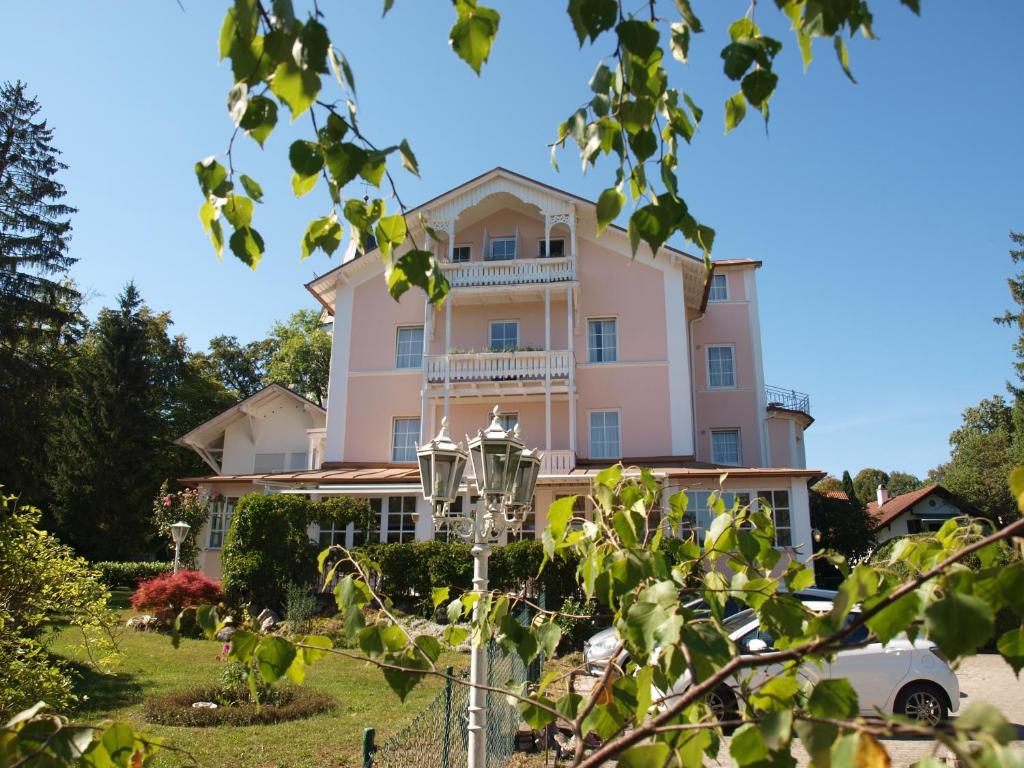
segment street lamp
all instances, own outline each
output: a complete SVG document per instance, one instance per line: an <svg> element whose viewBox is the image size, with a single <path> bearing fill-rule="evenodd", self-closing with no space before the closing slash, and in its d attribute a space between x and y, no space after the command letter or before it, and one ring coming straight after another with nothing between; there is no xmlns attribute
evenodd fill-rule
<svg viewBox="0 0 1024 768"><path fill-rule="evenodd" d="M179 521L169 526L175 546L175 551L173 573L175 574L179 571L180 555L180 548L189 532L191 526L187 523L183 521Z"/></svg>
<svg viewBox="0 0 1024 768"><path fill-rule="evenodd" d="M468 452L451 440L447 430L447 419L443 419L438 436L417 450L423 496L430 503L436 531L445 527L470 543L474 564L473 587L478 594L488 591L488 561L492 543L498 542L507 530L518 531L530 510L542 458L537 450L527 450L519 437L518 424L511 430L505 430L498 419L499 408L495 405L489 427L478 431L476 437L468 440ZM471 658L468 763L469 768L486 768L486 700L487 658L486 647L474 636ZM456 500L468 457L472 460L479 502L476 509L459 515L451 515L451 505ZM480 620L480 600L474 606L474 620Z"/></svg>

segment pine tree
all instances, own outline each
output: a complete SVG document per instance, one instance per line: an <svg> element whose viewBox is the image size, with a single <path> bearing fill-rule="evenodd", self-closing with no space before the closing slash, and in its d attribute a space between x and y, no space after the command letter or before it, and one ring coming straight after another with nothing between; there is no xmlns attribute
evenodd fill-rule
<svg viewBox="0 0 1024 768"><path fill-rule="evenodd" d="M1014 366L1019 380L1024 382L1024 271L1019 271L1013 276L1009 277L1007 281L1012 300L1017 306L1016 312L1007 309L1003 315L993 318L996 323L1017 328L1019 335L1014 345L1016 360ZM1024 259L1024 232L1012 231L1008 234L1014 247L1010 247L1009 254L1014 264L1020 264ZM1009 391L1018 397L1024 394L1024 389L1016 385L1008 384Z"/></svg>
<svg viewBox="0 0 1024 768"><path fill-rule="evenodd" d="M847 495L848 500L858 508L865 506L858 498L853 481L848 470L844 470L842 478L842 486Z"/></svg>
<svg viewBox="0 0 1024 768"><path fill-rule="evenodd" d="M152 550L150 523L152 498L160 484L160 457L165 445L161 410L166 402L168 366L154 338L151 316L134 285L129 283L119 297L116 309L102 309L72 366L73 385L67 397L60 423L51 442L57 533L83 556L96 560L127 560L148 556Z"/></svg>
<svg viewBox="0 0 1024 768"><path fill-rule="evenodd" d="M68 253L71 228L70 217L76 210L61 202L67 191L55 178L66 168L52 142L53 130L39 117L40 103L27 95L24 82L0 84L0 423L5 427L0 446L0 481L8 492L21 493L24 501L46 503L48 492L44 481L45 439L66 369L67 345L78 332L80 297L65 275L75 260Z"/></svg>

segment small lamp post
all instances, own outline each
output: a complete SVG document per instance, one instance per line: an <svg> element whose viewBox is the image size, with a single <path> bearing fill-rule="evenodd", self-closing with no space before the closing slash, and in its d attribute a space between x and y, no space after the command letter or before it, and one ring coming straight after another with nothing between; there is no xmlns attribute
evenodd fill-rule
<svg viewBox="0 0 1024 768"><path fill-rule="evenodd" d="M179 571L180 555L180 550L181 546L189 532L191 526L187 523L183 521L179 521L169 526L175 546L175 551L173 573L175 574Z"/></svg>
<svg viewBox="0 0 1024 768"><path fill-rule="evenodd" d="M417 449L423 496L430 503L436 531L445 526L470 543L474 564L473 588L479 594L488 590L488 560L492 545L508 530L518 531L530 510L542 458L537 450L527 450L519 437L518 425L511 431L504 430L498 418L499 408L494 406L490 425L468 441L468 452L450 439L445 418L436 439ZM486 768L486 691L482 688L487 678L487 649L475 638L472 647L470 682L471 688L468 706L469 723L468 768ZM473 461L477 491L481 498L476 509L459 515L451 515L451 505L456 500L468 457ZM474 607L474 620L479 619L480 601Z"/></svg>

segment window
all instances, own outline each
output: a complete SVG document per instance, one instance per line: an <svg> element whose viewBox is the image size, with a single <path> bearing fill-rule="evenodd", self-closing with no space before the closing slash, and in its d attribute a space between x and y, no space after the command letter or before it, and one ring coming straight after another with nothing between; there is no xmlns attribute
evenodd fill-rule
<svg viewBox="0 0 1024 768"><path fill-rule="evenodd" d="M738 430L711 430L712 458L713 463L736 466L740 465L740 446Z"/></svg>
<svg viewBox="0 0 1024 768"><path fill-rule="evenodd" d="M728 300L728 283L726 274L714 274L711 279L711 282L708 299L711 302L724 301Z"/></svg>
<svg viewBox="0 0 1024 768"><path fill-rule="evenodd" d="M415 519L416 497L412 496L388 497L387 536L387 543L400 543L415 540Z"/></svg>
<svg viewBox="0 0 1024 768"><path fill-rule="evenodd" d="M366 544L380 542L380 528L382 504L382 498L373 498L368 500L370 509L367 517L352 523L352 546L361 546Z"/></svg>
<svg viewBox="0 0 1024 768"><path fill-rule="evenodd" d="M560 257L564 257L565 253L565 243L564 239L550 239L550 256L554 258ZM545 252L546 247L544 239L539 241L538 254L539 258L544 258L549 255Z"/></svg>
<svg viewBox="0 0 1024 768"><path fill-rule="evenodd" d="M681 535L684 539L689 536L691 532L696 534L696 542L702 544L706 530L710 527L711 521L718 513L717 509L712 507L714 497L714 507L718 506L717 502L720 498L723 511L731 511L736 504L741 508L750 505L750 494L746 492L687 491L686 495L687 499L687 510L682 524Z"/></svg>
<svg viewBox="0 0 1024 768"><path fill-rule="evenodd" d="M588 323L588 360L593 363L610 362L617 362L617 321L613 319L590 319Z"/></svg>
<svg viewBox="0 0 1024 768"><path fill-rule="evenodd" d="M221 549L230 525L236 499L232 498L217 501L210 504L208 549Z"/></svg>
<svg viewBox="0 0 1024 768"><path fill-rule="evenodd" d="M518 321L491 321L490 325L489 344L489 351L510 351L515 350L518 345Z"/></svg>
<svg viewBox="0 0 1024 768"><path fill-rule="evenodd" d="M319 547L323 549L334 545L347 546L347 524L339 526L335 521L319 522Z"/></svg>
<svg viewBox="0 0 1024 768"><path fill-rule="evenodd" d="M513 430L519 420L518 413L514 412L508 413L499 413L498 418L499 422L505 431L509 431Z"/></svg>
<svg viewBox="0 0 1024 768"><path fill-rule="evenodd" d="M422 361L424 337L424 330L422 326L414 326L412 327L401 327L397 329L396 352L396 369L422 368Z"/></svg>
<svg viewBox="0 0 1024 768"><path fill-rule="evenodd" d="M412 462L416 460L415 443L419 439L420 427L420 420L416 418L397 418L393 420L392 462Z"/></svg>
<svg viewBox="0 0 1024 768"><path fill-rule="evenodd" d="M710 388L735 388L736 382L733 347L728 346L712 346L707 348L708 370L708 384Z"/></svg>
<svg viewBox="0 0 1024 768"><path fill-rule="evenodd" d="M452 250L451 257L451 261L457 263L470 261L471 253L471 246L467 245L455 245Z"/></svg>
<svg viewBox="0 0 1024 768"><path fill-rule="evenodd" d="M615 411L592 411L590 415L590 459L613 459L621 457L619 412Z"/></svg>
<svg viewBox="0 0 1024 768"><path fill-rule="evenodd" d="M758 499L770 506L773 520L776 531L776 546L783 547L792 546L792 526L791 522L789 492L785 490L776 490L772 491L758 491Z"/></svg>
<svg viewBox="0 0 1024 768"><path fill-rule="evenodd" d="M289 454L289 470L294 471L301 471L307 469L307 456L306 452L293 452Z"/></svg>
<svg viewBox="0 0 1024 768"><path fill-rule="evenodd" d="M254 472L258 474L274 473L284 471L285 467L286 453L255 453Z"/></svg>
<svg viewBox="0 0 1024 768"><path fill-rule="evenodd" d="M515 541L532 540L536 539L536 517L534 509L531 507L524 520L521 529L517 532L509 532L509 541Z"/></svg>
<svg viewBox="0 0 1024 768"><path fill-rule="evenodd" d="M511 260L516 258L516 238L511 237L505 238L497 238L491 241L491 245L490 254L487 260Z"/></svg>

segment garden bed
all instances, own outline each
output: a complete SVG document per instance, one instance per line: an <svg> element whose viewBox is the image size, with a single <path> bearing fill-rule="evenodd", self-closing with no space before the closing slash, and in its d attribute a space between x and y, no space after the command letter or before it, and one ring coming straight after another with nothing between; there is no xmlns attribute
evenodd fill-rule
<svg viewBox="0 0 1024 768"><path fill-rule="evenodd" d="M329 695L303 687L287 686L275 689L260 706L248 701L240 701L220 687L199 687L180 692L149 697L144 703L143 712L146 722L183 727L209 727L225 725L234 726L264 725L306 718L333 708L336 701ZM198 702L216 704L215 707L193 705Z"/></svg>

